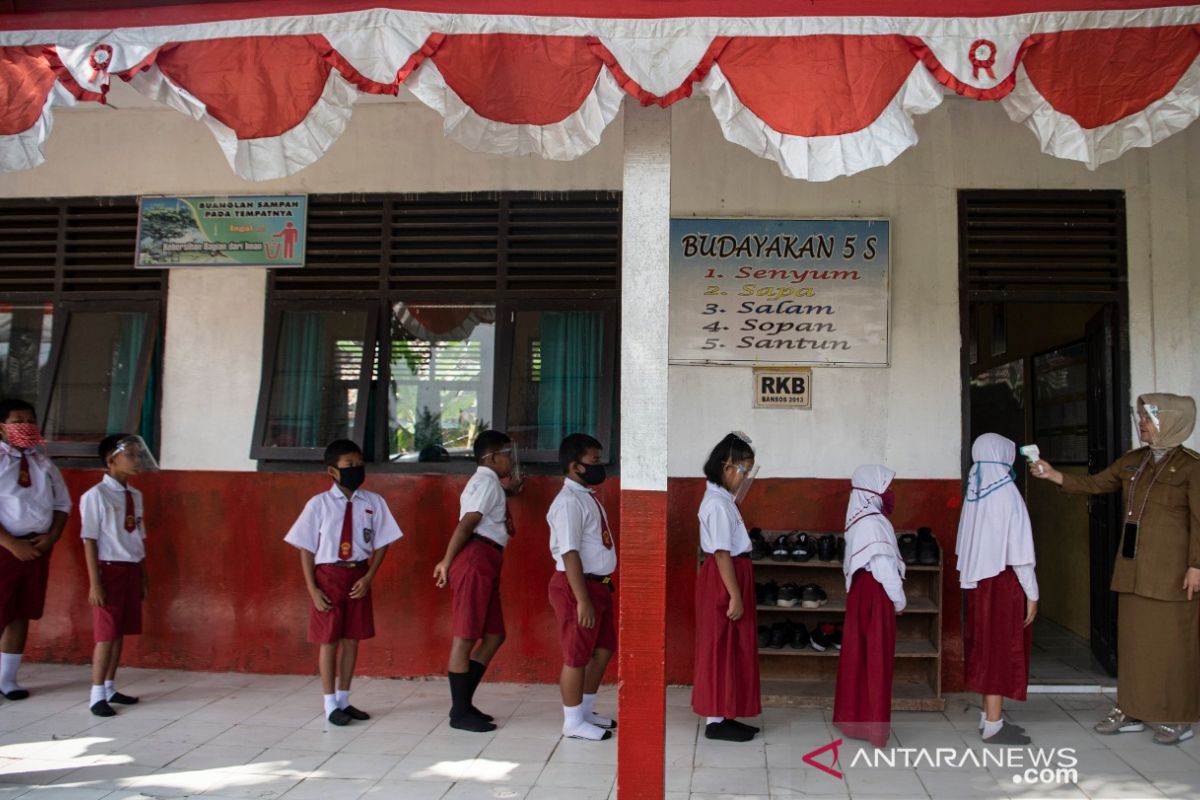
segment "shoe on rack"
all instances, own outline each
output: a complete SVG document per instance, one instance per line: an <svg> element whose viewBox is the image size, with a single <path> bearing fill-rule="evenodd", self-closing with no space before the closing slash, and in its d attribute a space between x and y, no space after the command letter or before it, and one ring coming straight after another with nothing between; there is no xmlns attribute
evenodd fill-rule
<svg viewBox="0 0 1200 800"><path fill-rule="evenodd" d="M1140 732L1146 729L1143 722L1127 715L1118 707L1114 707L1108 715L1093 727L1094 732L1103 735L1113 735L1123 733Z"/></svg>
<svg viewBox="0 0 1200 800"><path fill-rule="evenodd" d="M801 589L800 602L802 607L808 609L814 609L822 607L828 603L828 599L826 593L817 584L808 584Z"/></svg>
<svg viewBox="0 0 1200 800"><path fill-rule="evenodd" d="M835 632L835 626L831 623L821 623L815 627L811 634L810 641L813 649L822 652L827 650L834 645L832 639Z"/></svg>
<svg viewBox="0 0 1200 800"><path fill-rule="evenodd" d="M917 563L917 552L918 548L917 535L910 533L906 533L899 536L898 541L898 546L901 557L905 564L911 565Z"/></svg>
<svg viewBox="0 0 1200 800"><path fill-rule="evenodd" d="M814 550L811 539L807 533L803 532L793 533L790 539L791 547L791 560L795 562L807 562L813 558Z"/></svg>
<svg viewBox="0 0 1200 800"><path fill-rule="evenodd" d="M1156 744L1165 745L1176 745L1194 737L1194 732L1191 724L1156 724L1151 727L1156 731L1153 740Z"/></svg>
<svg viewBox="0 0 1200 800"><path fill-rule="evenodd" d="M762 534L761 529L757 528L750 529L749 536L752 547L750 555L753 561L761 561L770 557L771 549Z"/></svg>
<svg viewBox="0 0 1200 800"><path fill-rule="evenodd" d="M790 560L791 556L791 548L789 542L789 536L786 534L780 534L775 538L771 544L771 552L770 557L772 561L782 562Z"/></svg>
<svg viewBox="0 0 1200 800"><path fill-rule="evenodd" d="M840 650L842 649L843 625L839 623L835 625L835 630L831 638L832 643L835 649Z"/></svg>
<svg viewBox="0 0 1200 800"><path fill-rule="evenodd" d="M771 630L771 640L768 646L772 649L782 649L793 636L790 623L786 622L777 622L772 625Z"/></svg>
<svg viewBox="0 0 1200 800"><path fill-rule="evenodd" d="M940 549L931 529L927 527L918 528L917 539L917 564L931 566L938 565L940 558Z"/></svg>
<svg viewBox="0 0 1200 800"><path fill-rule="evenodd" d="M797 584L790 582L782 585L779 589L776 605L779 607L789 608L794 607L801 602L801 589Z"/></svg>
<svg viewBox="0 0 1200 800"><path fill-rule="evenodd" d="M841 562L845 562L846 539L844 535L835 537L837 538L837 560Z"/></svg>
<svg viewBox="0 0 1200 800"><path fill-rule="evenodd" d="M760 604L767 606L776 606L778 598L779 588L775 581L768 581L763 587L763 592Z"/></svg>
<svg viewBox="0 0 1200 800"><path fill-rule="evenodd" d="M771 642L772 636L771 628L766 625L759 625L757 629L757 638L758 648L761 649L769 647Z"/></svg>
<svg viewBox="0 0 1200 800"><path fill-rule="evenodd" d="M817 543L817 551L819 560L825 562L833 561L836 554L836 543L833 536L828 534L820 537Z"/></svg>
<svg viewBox="0 0 1200 800"><path fill-rule="evenodd" d="M810 635L808 629L802 622L794 626L793 631L793 637L790 643L791 649L800 650L805 649L810 644Z"/></svg>

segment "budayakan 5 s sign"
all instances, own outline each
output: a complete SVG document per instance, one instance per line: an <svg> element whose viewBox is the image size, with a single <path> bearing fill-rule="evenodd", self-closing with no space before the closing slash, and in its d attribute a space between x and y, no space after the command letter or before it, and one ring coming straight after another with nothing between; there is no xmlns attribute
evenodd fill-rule
<svg viewBox="0 0 1200 800"><path fill-rule="evenodd" d="M140 199L136 268L158 268L216 266L300 267L304 265L307 199L304 195L277 195L273 196L207 197L144 197Z"/></svg>

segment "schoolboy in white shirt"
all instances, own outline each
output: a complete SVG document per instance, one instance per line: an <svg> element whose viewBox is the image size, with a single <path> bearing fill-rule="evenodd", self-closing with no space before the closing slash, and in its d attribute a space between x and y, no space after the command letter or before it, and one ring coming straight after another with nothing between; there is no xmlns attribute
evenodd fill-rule
<svg viewBox="0 0 1200 800"><path fill-rule="evenodd" d="M616 721L594 714L592 707L604 673L617 645L612 579L617 565L615 545L604 510L591 488L605 480L601 443L589 435L576 433L568 435L560 445L559 460L566 478L546 517L550 527L550 549L557 569L548 586L549 599L556 616L564 664L559 681L564 709L563 736L591 740L610 739Z"/></svg>
<svg viewBox="0 0 1200 800"><path fill-rule="evenodd" d="M39 448L45 443L38 428L34 407L21 399L10 398L0 402L0 633L0 695L11 701L26 699L30 693L17 683L17 674L26 643L29 621L40 619L43 613L52 548L62 535L72 504L65 484L56 466Z"/></svg>
<svg viewBox="0 0 1200 800"><path fill-rule="evenodd" d="M92 667L92 684L89 702L91 713L107 718L116 714L111 704L132 705L139 699L117 692L114 685L126 635L139 635L142 631L142 604L149 587L145 570L143 494L127 482L153 462L140 437L115 433L102 440L99 446L99 457L108 470L102 481L85 492L80 501L81 532L90 584L89 601L92 608L94 647Z"/></svg>
<svg viewBox="0 0 1200 800"><path fill-rule="evenodd" d="M327 447L323 456L327 472L336 484L310 499L284 540L300 550L302 571L311 601L308 641L319 645L319 668L323 691L324 714L330 723L340 726L369 719L370 715L350 705L349 698L359 641L375 637L371 585L391 544L403 536L382 496L359 488L365 480L365 467L360 447L350 440L336 440Z"/></svg>

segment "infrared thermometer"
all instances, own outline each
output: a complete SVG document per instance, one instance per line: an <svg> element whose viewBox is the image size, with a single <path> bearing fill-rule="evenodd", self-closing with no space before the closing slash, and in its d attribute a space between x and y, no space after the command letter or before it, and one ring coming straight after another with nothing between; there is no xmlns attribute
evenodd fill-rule
<svg viewBox="0 0 1200 800"><path fill-rule="evenodd" d="M1030 445L1022 446L1020 450L1021 455L1027 458L1031 464L1036 463L1040 458L1040 452L1038 447L1035 443ZM1039 475L1045 469L1043 468L1039 468L1038 473Z"/></svg>

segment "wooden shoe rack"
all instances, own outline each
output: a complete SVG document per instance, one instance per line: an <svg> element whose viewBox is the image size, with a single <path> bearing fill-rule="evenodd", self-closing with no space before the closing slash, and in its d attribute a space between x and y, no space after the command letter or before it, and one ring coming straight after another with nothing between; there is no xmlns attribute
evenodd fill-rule
<svg viewBox="0 0 1200 800"><path fill-rule="evenodd" d="M897 617L896 652L893 686L893 710L943 710L945 705L941 692L942 552L937 565L907 564L904 586L908 602L905 611ZM839 650L815 651L810 646L796 651L788 644L783 649L763 648L758 649L764 705L829 708L833 705ZM826 605L816 609L757 605L757 621L760 626L786 620L806 625L810 633L821 623L841 623L845 613L846 589L841 560L822 561L816 556L817 542L825 533L809 532L813 557L807 562L763 560L753 561L756 584L770 582L820 585L829 599ZM777 536L788 535L794 531L762 530L770 550Z"/></svg>

